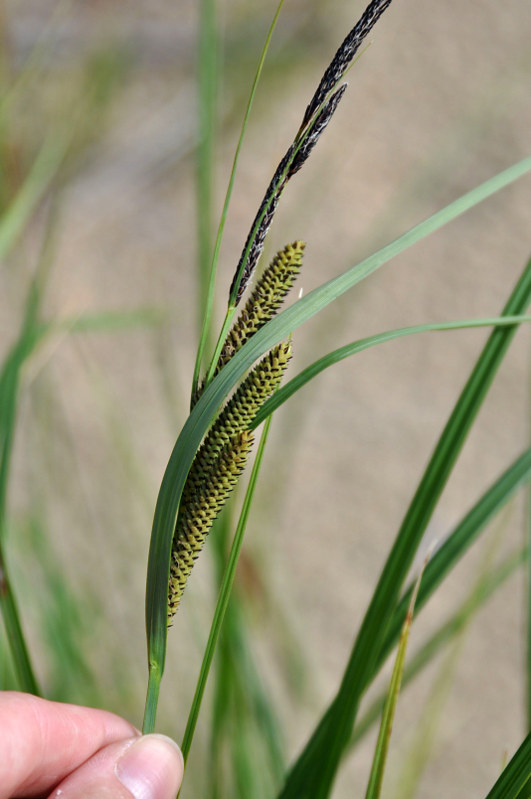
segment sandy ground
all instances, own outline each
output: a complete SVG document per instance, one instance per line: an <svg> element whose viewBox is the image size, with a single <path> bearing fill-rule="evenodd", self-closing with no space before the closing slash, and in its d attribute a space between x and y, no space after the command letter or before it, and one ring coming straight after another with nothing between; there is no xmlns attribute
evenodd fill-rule
<svg viewBox="0 0 531 799"><path fill-rule="evenodd" d="M88 149L65 192L47 312L62 315L146 305L168 308L172 319L165 335L125 332L58 341L39 358L27 378L42 394L50 384L58 397L43 427L61 418L72 437L53 440L53 467L60 491L48 501L47 518L58 552L76 584L98 593L106 623L98 629L128 661L127 678L91 655L105 685L125 678L133 697L141 697L144 682L143 591L151 513L169 452L183 421L196 337L193 141L194 107L195 3L181 0L173 6L163 1L149 5L99 2L68 6L54 28L43 79L44 106L72 77L85 55L101 41L128 49L131 62L100 139ZM256 610L265 681L278 695L291 756L297 753L337 685L355 633L393 538L439 433L487 335L481 330L419 336L381 346L334 367L305 389L299 403L285 407L276 419L257 512L251 521L247 547L260 561L309 669L309 687L303 707L290 694L274 644L275 615ZM526 3L397 0L376 28L370 47L349 75L350 88L314 155L284 197L270 237L269 252L296 238L308 241L302 285L306 293L472 187L527 154L531 122L528 83L531 7ZM425 322L496 315L529 257L529 180L522 180L396 259L295 334L293 373L331 348L384 329ZM483 797L524 733L524 582L521 573L505 586L471 624L455 658L455 672L435 729L432 755L415 796ZM222 255L219 279L219 314L247 230L273 169L298 126L303 109L332 53L359 13L360 2L287 3L243 152ZM443 538L481 492L525 447L528 435L528 334L521 330L507 356L432 521L420 560L433 540ZM228 75L221 92L216 201L222 200L244 95L273 7L269 2L256 16L243 1L223 8ZM167 684L162 724L169 733L180 735L210 607L210 563L203 559L170 643ZM467 595L485 561L521 545L525 531L522 504L517 501L447 582L414 626L412 649ZM386 789L393 798L412 749L418 748L417 725L439 672L432 667L399 703ZM6 8L14 64L23 63L50 14L52 4L15 1ZM23 515L45 467L32 451L37 434L30 432L18 440L12 507ZM371 743L350 759L335 788L336 799L363 795ZM1 336L11 337L23 280L12 270L2 281ZM38 224L14 261L27 276L40 242ZM29 401L22 420L32 417Z"/></svg>

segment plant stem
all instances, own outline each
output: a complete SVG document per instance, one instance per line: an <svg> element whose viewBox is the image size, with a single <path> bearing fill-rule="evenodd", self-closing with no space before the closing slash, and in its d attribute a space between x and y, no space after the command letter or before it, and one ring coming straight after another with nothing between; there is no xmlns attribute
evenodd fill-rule
<svg viewBox="0 0 531 799"><path fill-rule="evenodd" d="M198 680L181 748L186 763L189 753L213 657L219 637L233 586L236 569L242 545L248 518L254 494L272 417L269 417L264 426L237 527L220 591Z"/></svg>
<svg viewBox="0 0 531 799"><path fill-rule="evenodd" d="M266 38L254 78L243 120L231 170L230 176L220 220L218 227L212 258L208 288L206 294L203 324L194 368L192 396L194 396L198 387L201 364L208 339L213 308L215 284L220 249L235 178L238 161L252 106L263 67L274 29L280 13L284 0L280 0Z"/></svg>
<svg viewBox="0 0 531 799"><path fill-rule="evenodd" d="M162 672L158 664L150 663L148 683L144 716L142 731L143 734L148 734L154 731L158 702Z"/></svg>

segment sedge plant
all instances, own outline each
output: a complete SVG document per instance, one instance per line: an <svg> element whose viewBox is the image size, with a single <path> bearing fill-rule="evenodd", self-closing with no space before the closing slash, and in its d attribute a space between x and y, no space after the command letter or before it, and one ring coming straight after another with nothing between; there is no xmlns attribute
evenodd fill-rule
<svg viewBox="0 0 531 799"><path fill-rule="evenodd" d="M160 686L165 667L167 642L198 560L210 537L216 549L219 593L181 747L188 761L211 669L218 656L211 736L215 773L210 787L213 799L241 796L287 799L325 799L331 795L343 761L371 727L381 720L373 763L367 774L367 797L380 797L400 683L409 684L448 642L460 635L471 617L509 577L529 560L527 548L514 551L482 578L465 602L425 643L408 664L405 640L414 633L413 607L417 616L493 518L531 478L531 450L527 448L505 468L462 518L427 564L420 580L408 577L424 535L470 431L519 326L531 320L526 314L531 298L531 259L524 267L499 316L415 325L368 335L331 351L293 375L292 355L297 346L297 329L405 250L531 171L531 157L519 162L475 187L342 273L283 308L304 269L306 243L293 236L264 266L261 261L277 208L292 179L302 170L339 106L348 97L345 76L367 47L368 37L392 0L372 0L338 49L301 116L301 122L267 186L234 269L220 329L216 329L214 309L218 263L239 156L268 49L284 3L279 2L254 76L216 236L212 235L214 142L219 57L215 0L202 0L199 72L198 215L201 317L195 362L188 393L190 412L176 441L161 484L154 515L149 554L146 593L148 680L143 731L155 730ZM450 414L391 547L353 643L340 683L327 707L318 715L295 759L287 763L279 741L278 721L270 710L246 633L243 603L230 601L238 591L235 578L275 411L327 368L372 347L409 336L477 327L493 328ZM20 689L42 693L21 622L17 592L9 566L7 492L23 370L42 344L55 335L161 324L161 315L150 311L98 314L60 322L46 320L42 311L43 280L40 272L29 288L22 326L7 353L0 374L0 604L10 649L10 670ZM77 140L64 128L44 142L18 191L4 202L0 228L0 259L8 258L71 152L93 134L92 126ZM487 799L524 799L531 784L531 739L526 735L492 787ZM360 705L395 647L397 654L389 691L360 713ZM224 738L230 737L235 776L230 788L223 788L223 764L215 763ZM247 747L251 737L259 738L266 774L253 777L249 765L256 753ZM83 672L72 634L70 647L57 654ZM53 573L58 605L72 602L57 574ZM237 649L242 678L233 669L231 647ZM246 467L249 477L237 487ZM31 535L44 535L35 524ZM377 44L369 55L377 58Z"/></svg>
<svg viewBox="0 0 531 799"><path fill-rule="evenodd" d="M254 276L273 217L289 181L302 169L345 94L344 78L370 31L390 4L390 0L373 0L336 52L306 109L299 129L276 170L256 214L232 279L224 322L217 336L211 336L211 303L207 302L191 392L191 412L175 445L162 482L155 511L148 566L146 605L149 677L143 730L154 730L159 690L165 664L167 627L176 612L192 568L219 513L236 484L250 454L253 432L284 402L327 367L370 346L414 333L488 324L495 328L454 408L399 531L358 634L339 689L279 788L278 798L303 797L325 799L331 792L343 757L352 739L359 703L375 677L386 653L397 641L413 590L403 586L427 525L489 387L519 323L527 320L525 314L531 295L531 262L527 263L499 318L427 325L390 331L363 339L330 353L281 386L292 346L290 341L295 329L400 252L530 170L531 159L524 160L455 201L340 276L329 281L280 313L280 305L293 280L276 279L275 270L295 253L301 256L304 245L298 241L279 252L253 290L235 322L236 312ZM183 744L185 760L189 753L215 647L221 629L255 481L251 480L228 562ZM418 603L420 608L455 561L446 555L453 547L458 559L468 545L460 529L434 557L421 584ZM527 739L503 772L519 796L531 773L520 767L531 746ZM501 480L488 494L472 524L473 537L481 531ZM526 452L508 472L520 475L503 496L504 503L514 488L529 478ZM230 186L213 255L210 285L204 296L211 299ZM375 757L369 791L378 796L383 759ZM208 341L216 341L201 376L201 367Z"/></svg>

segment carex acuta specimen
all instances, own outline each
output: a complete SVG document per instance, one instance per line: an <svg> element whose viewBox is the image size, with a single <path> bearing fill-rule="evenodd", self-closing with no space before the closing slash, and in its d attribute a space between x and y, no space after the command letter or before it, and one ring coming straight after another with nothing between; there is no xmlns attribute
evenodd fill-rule
<svg viewBox="0 0 531 799"><path fill-rule="evenodd" d="M250 430L252 421L268 397L278 388L291 354L291 343L283 343L272 349L258 365L254 367L212 425L194 459L184 487L172 543L168 600L168 619L170 623L178 606L188 577L215 519L235 486L248 458L253 442ZM275 171L249 232L232 281L229 294L229 309L238 306L254 274L281 195L289 180L301 169L336 110L345 92L347 84L341 81L362 43L391 0L373 0L339 48L327 69L306 109L298 132ZM207 380L213 379L247 341L277 313L301 266L304 243L296 242L278 253L257 283L236 322L221 341L210 368ZM208 381L194 386L192 406L196 403Z"/></svg>
<svg viewBox="0 0 531 799"><path fill-rule="evenodd" d="M260 408L279 386L291 355L291 342L283 342L275 347L250 371L212 425L194 459L184 487L172 545L168 602L168 621L170 622L177 609L187 580L196 559L216 518L236 484L244 468L253 443L250 427ZM263 275L227 337L218 366L220 370L254 333L274 316L291 287L300 268L304 246L303 242L296 242L279 252Z"/></svg>
<svg viewBox="0 0 531 799"><path fill-rule="evenodd" d="M186 579L215 517L238 477L251 448L250 429L265 398L276 390L290 355L290 343L277 345L250 373L217 417L211 415L215 403L206 401L202 410L194 408L174 449L164 476L156 506L149 554L146 599L146 622L148 645L149 679L143 730L148 733L153 730L166 652L166 622L178 605ZM249 324L243 313L241 323L230 330L234 313L254 275L279 199L289 180L301 169L336 110L347 88L341 81L364 40L391 0L372 0L359 21L345 39L332 60L304 113L299 130L276 170L252 224L231 284L227 314L202 386L198 366L193 374L193 407L207 385L230 363L238 347L242 347L267 316L264 303ZM172 573L169 594L163 576ZM187 442L193 442L194 448L200 444L194 459ZM261 372L269 364L267 380ZM221 392L211 394L221 400ZM206 430L202 444L199 437ZM208 430L206 417L207 412L210 420ZM240 426L232 427L235 418Z"/></svg>

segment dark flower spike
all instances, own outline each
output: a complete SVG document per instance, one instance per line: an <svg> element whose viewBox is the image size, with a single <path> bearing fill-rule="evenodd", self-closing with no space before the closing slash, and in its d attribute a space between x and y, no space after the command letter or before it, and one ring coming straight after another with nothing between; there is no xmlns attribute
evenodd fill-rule
<svg viewBox="0 0 531 799"><path fill-rule="evenodd" d="M315 93L306 109L302 123L294 141L281 161L270 183L251 227L230 288L229 305L237 306L254 271L263 248L264 242L282 193L288 181L302 166L309 156L317 141L333 115L346 89L346 84L336 89L363 41L379 18L390 4L392 0L372 0L358 22L344 40L324 74Z"/></svg>
<svg viewBox="0 0 531 799"><path fill-rule="evenodd" d="M296 241L277 253L272 261L260 278L241 312L239 317L228 334L219 358L214 375L218 374L221 369L246 342L278 312L285 297L292 287L301 267L305 243L300 241Z"/></svg>
<svg viewBox="0 0 531 799"><path fill-rule="evenodd" d="M325 72L314 95L307 108L304 117L301 130L306 127L317 110L325 100L327 96L337 85L345 73L362 43L380 17L390 4L392 0L372 0L367 7L359 20L343 41Z"/></svg>
<svg viewBox="0 0 531 799"><path fill-rule="evenodd" d="M348 84L344 84L332 94L319 113L312 124L307 135L302 141L289 168L288 176L290 177L296 173L302 166L309 156L320 136L328 124L336 110L338 105L346 90Z"/></svg>
<svg viewBox="0 0 531 799"><path fill-rule="evenodd" d="M288 150L278 167L268 187L262 202L259 208L245 243L230 289L230 301L234 306L238 305L257 264L264 245L265 238L269 229L281 195L289 178L288 172L290 163L293 159L296 148L295 142Z"/></svg>

